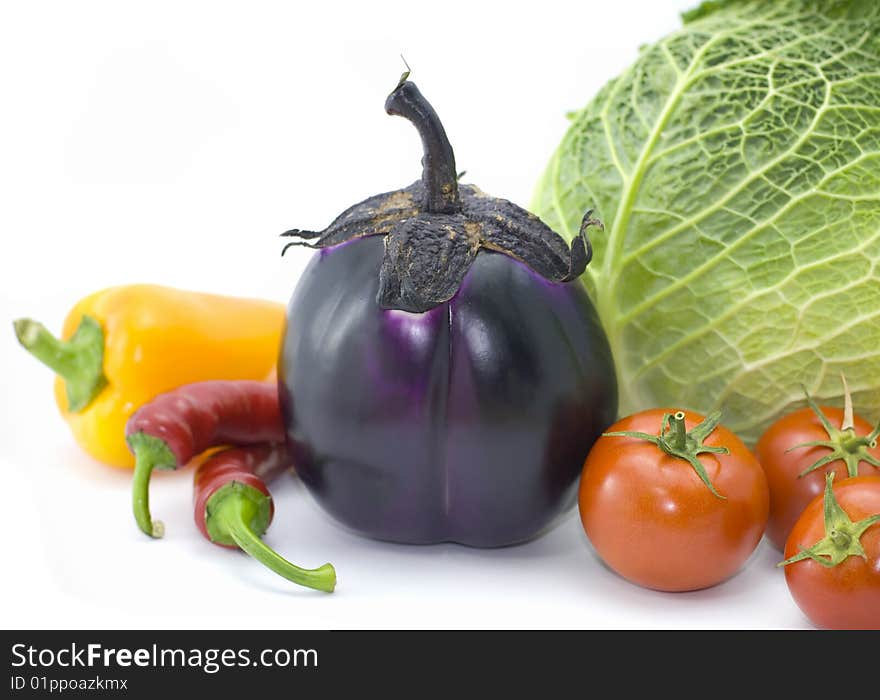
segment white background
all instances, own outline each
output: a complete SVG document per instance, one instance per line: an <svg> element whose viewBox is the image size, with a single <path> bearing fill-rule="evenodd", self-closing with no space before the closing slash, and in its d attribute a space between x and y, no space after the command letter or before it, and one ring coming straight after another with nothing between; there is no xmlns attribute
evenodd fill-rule
<svg viewBox="0 0 880 700"><path fill-rule="evenodd" d="M39 318L56 332L73 301L106 285L142 282L287 301L309 252L296 250L282 260L278 233L290 227L321 229L343 209L369 195L407 185L420 175L419 139L411 124L385 115L382 102L402 72L401 52L413 67L413 79L438 109L468 181L524 205L566 127L565 112L580 106L636 57L638 47L676 28L691 2L557 2L514 4L446 1L442 3L391 2L335 3L56 2L4 3L0 12L0 309L0 368L4 376L0 442L2 557L0 625L7 628L520 627L558 628L797 627L808 625L790 598L773 549L764 542L738 576L708 591L671 595L642 590L616 577L595 559L574 511L550 534L524 546L488 551L450 545L411 547L373 542L343 531L319 510L292 478L276 487L277 516L265 539L292 560L311 567L332 560L340 575L336 594L327 595L291 586L245 556L221 549L200 538L191 520L191 474L187 471L154 479L152 509L167 525L164 541L150 541L137 531L129 511L129 475L100 465L79 451L54 406L51 374L16 345L10 323L18 315Z"/></svg>

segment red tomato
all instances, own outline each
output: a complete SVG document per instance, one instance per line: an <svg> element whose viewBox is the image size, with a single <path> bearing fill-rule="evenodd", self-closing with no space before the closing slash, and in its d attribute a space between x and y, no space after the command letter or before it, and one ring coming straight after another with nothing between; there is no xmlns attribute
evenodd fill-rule
<svg viewBox="0 0 880 700"><path fill-rule="evenodd" d="M765 476L755 457L732 432L719 425L705 439L704 446L729 448L729 454L702 453L696 456L714 487L724 498L714 495L687 460L668 454L650 441L633 437L601 436L585 461L580 484L579 507L584 530L599 555L611 569L636 584L664 591L687 591L713 586L734 574L751 554L761 539L768 516L768 492ZM664 415L677 413L673 410L653 409L627 417L612 426L608 432L633 431L656 436L660 433ZM705 419L699 413L685 412L684 424L689 432Z"/></svg>
<svg viewBox="0 0 880 700"><path fill-rule="evenodd" d="M853 537L864 550L865 558L857 554L850 555L834 566L825 566L809 557L784 566L786 581L796 604L816 626L833 629L880 629L880 521L868 526L860 537ZM841 480L833 486L833 498L851 522L857 524L874 515L880 514L880 476L861 476ZM843 530L839 525L827 529L824 517L825 499L820 495L811 501L795 524L785 546L785 556L787 560L826 538L827 532Z"/></svg>
<svg viewBox="0 0 880 700"><path fill-rule="evenodd" d="M821 446L797 448L787 452L792 447L807 442L829 440L829 435L814 411L806 407L778 419L761 437L756 445L756 457L766 473L770 495L770 513L766 533L769 540L780 550L784 548L788 535L802 511L813 498L823 493L826 472L834 471L838 480L848 477L847 466L841 458L800 478L800 475L819 460L832 452L832 448ZM837 408L820 407L832 426L841 427L844 412ZM858 416L854 416L855 435L865 436L871 434L872 426ZM877 469L864 461L858 463L858 475L878 474ZM880 460L880 447L864 448L876 458Z"/></svg>

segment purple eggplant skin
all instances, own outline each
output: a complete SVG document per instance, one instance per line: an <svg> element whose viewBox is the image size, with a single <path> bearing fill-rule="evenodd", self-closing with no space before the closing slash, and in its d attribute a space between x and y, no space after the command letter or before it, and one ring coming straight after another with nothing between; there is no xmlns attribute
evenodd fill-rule
<svg viewBox="0 0 880 700"><path fill-rule="evenodd" d="M543 532L574 504L576 483L592 443L617 417L617 388L611 350L592 303L580 282L551 282L508 255L481 249L452 299L421 313L381 308L377 300L384 245L382 237L366 237L316 251L290 299L279 359L279 390L288 439L299 477L320 505L345 527L368 537L403 543L455 542L476 547L497 547L526 541Z"/></svg>

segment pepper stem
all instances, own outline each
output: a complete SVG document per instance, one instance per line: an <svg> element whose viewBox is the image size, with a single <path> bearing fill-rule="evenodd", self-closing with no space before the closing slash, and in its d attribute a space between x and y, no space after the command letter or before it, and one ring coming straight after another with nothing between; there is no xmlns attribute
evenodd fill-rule
<svg viewBox="0 0 880 700"><path fill-rule="evenodd" d="M36 358L50 368L64 380L68 403L68 410L72 412L82 412L108 383L103 372L104 333L99 321L85 314L73 335L67 340L60 340L50 333L43 324L28 318L16 319L13 324L16 335L21 345Z"/></svg>
<svg viewBox="0 0 880 700"><path fill-rule="evenodd" d="M442 124L436 112L414 83L408 81L409 70L403 74L397 86L386 99L385 109L388 114L401 116L409 120L419 132L423 147L423 169L422 178L427 194L426 210L433 213L455 213L461 210L454 154Z"/></svg>
<svg viewBox="0 0 880 700"><path fill-rule="evenodd" d="M333 592L336 582L335 568L329 563L315 569L304 569L289 562L264 543L259 537L269 524L269 497L252 487L233 481L217 490L209 499L206 509L206 527L213 541L223 544L233 542L245 552L271 570L293 583L326 592Z"/></svg>
<svg viewBox="0 0 880 700"><path fill-rule="evenodd" d="M134 516L140 530L152 538L161 538L164 534L164 524L160 521L152 519L149 506L149 484L151 475L154 469L177 469L177 459L166 443L160 439L139 431L127 437L128 444L135 456L135 463L132 486L132 507Z"/></svg>

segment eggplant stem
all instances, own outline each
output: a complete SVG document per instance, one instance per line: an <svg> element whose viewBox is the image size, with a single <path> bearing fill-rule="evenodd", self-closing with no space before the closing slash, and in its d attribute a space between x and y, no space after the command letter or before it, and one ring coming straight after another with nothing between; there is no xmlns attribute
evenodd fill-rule
<svg viewBox="0 0 880 700"><path fill-rule="evenodd" d="M459 194L454 154L440 119L431 105L424 97L414 83L408 81L408 73L405 73L402 79L386 100L385 109L388 114L402 116L411 122L417 129L421 138L423 147L423 169L422 178L427 194L426 211L434 213L455 213L461 211L462 206Z"/></svg>

